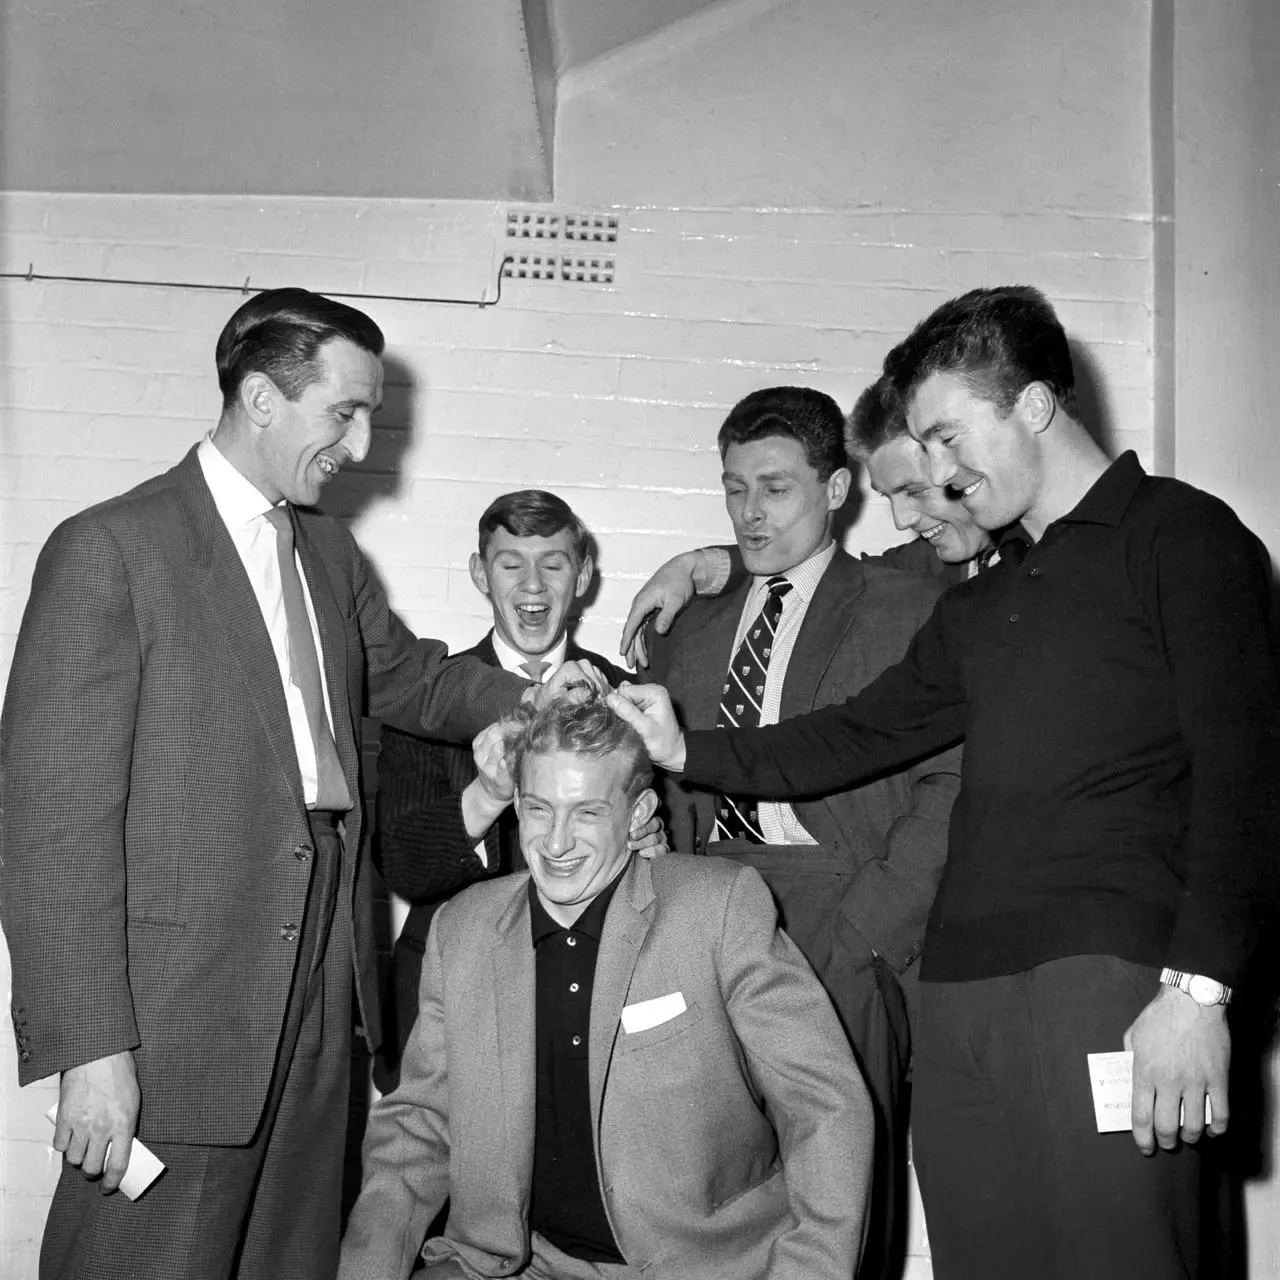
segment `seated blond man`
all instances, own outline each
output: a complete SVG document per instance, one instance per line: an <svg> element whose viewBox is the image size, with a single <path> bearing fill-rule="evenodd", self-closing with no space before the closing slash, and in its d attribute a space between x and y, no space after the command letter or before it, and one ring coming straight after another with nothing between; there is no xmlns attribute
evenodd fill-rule
<svg viewBox="0 0 1280 1280"><path fill-rule="evenodd" d="M645 1275L648 1280L848 1280L856 1268L863 1238L873 1134L869 1097L828 999L795 945L778 929L771 897L755 870L712 858L671 855L651 862L631 856L627 835L656 808L649 758L637 734L595 696L520 711L506 726L505 751L496 751L497 733L477 744L477 762L488 785L514 795L528 872L473 886L446 905L433 920L424 960L418 1020L405 1052L399 1089L374 1106L364 1150L365 1180L343 1243L340 1274L346 1280L387 1280L408 1275L421 1249L428 1279L523 1276L533 1280L588 1280ZM447 1196L452 1202L446 1235L423 1244L424 1230Z"/></svg>

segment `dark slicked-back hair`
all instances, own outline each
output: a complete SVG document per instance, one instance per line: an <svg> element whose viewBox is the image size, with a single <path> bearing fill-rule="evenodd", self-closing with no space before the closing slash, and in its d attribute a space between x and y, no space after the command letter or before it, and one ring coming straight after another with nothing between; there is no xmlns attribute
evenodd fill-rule
<svg viewBox="0 0 1280 1280"><path fill-rule="evenodd" d="M993 403L1001 415L1008 415L1023 388L1033 380L1047 384L1068 414L1077 414L1074 372L1065 332L1046 296L1031 286L1013 285L972 291L942 304L885 357L884 372L905 405L922 382L936 372L958 374L973 394Z"/></svg>
<svg viewBox="0 0 1280 1280"><path fill-rule="evenodd" d="M864 463L883 445L908 434L907 422L902 403L888 378L883 376L860 393L846 421L846 447L850 456Z"/></svg>
<svg viewBox="0 0 1280 1280"><path fill-rule="evenodd" d="M318 350L331 339L342 338L379 357L386 346L382 331L372 319L355 308L300 288L283 288L261 292L242 305L226 323L216 346L216 366L225 409L232 404L245 377L256 372L267 374L289 401L296 400L307 387L321 378Z"/></svg>
<svg viewBox="0 0 1280 1280"><path fill-rule="evenodd" d="M510 774L519 787L523 762L528 754L547 755L562 751L591 758L603 758L618 754L629 757L630 771L623 789L630 804L653 780L652 763L640 735L593 691L584 699L574 690L536 708L526 704L520 705L507 720L506 755Z"/></svg>
<svg viewBox="0 0 1280 1280"><path fill-rule="evenodd" d="M830 396L811 388L783 386L759 390L740 400L729 413L718 433L718 447L723 460L730 446L775 436L789 437L799 442L804 449L806 460L824 482L838 469L849 465L844 442L844 419L838 405Z"/></svg>
<svg viewBox="0 0 1280 1280"><path fill-rule="evenodd" d="M480 557L484 558L493 535L501 527L515 537L551 537L565 529L570 531L574 556L579 566L584 562L590 550L590 536L584 524L563 499L549 492L529 489L507 493L494 500L482 514L478 524L478 546Z"/></svg>

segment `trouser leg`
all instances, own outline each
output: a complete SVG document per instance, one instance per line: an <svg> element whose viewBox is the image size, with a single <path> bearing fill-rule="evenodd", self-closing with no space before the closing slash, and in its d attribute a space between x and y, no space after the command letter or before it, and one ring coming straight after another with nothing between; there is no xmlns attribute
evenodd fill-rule
<svg viewBox="0 0 1280 1280"><path fill-rule="evenodd" d="M1158 971L1105 956L1079 956L1051 962L1019 974L973 982L921 984L921 1016L917 1031L913 1109L915 1153L937 1280L987 1280L996 1275L1010 1279L1173 1280L1211 1275L1201 1257L1205 1206L1216 1205L1216 1163L1201 1145L1143 1158L1128 1133L1097 1133L1086 1054L1120 1049L1125 1029L1157 992ZM1218 1231L1210 1209L1209 1234Z"/></svg>

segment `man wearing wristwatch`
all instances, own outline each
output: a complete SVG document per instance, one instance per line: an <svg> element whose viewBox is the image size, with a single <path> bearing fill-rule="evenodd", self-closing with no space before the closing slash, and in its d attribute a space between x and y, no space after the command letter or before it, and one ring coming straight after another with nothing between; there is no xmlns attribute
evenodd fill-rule
<svg viewBox="0 0 1280 1280"><path fill-rule="evenodd" d="M914 1148L936 1274L949 1280L1007 1277L1113 1280L1221 1277L1234 1240L1201 1134L1225 1132L1229 1118L1227 1000L1247 976L1280 904L1280 670L1271 629L1270 566L1265 549L1222 502L1179 481L1147 476L1132 453L1110 462L1078 420L1069 347L1053 309L1035 289L1011 286L974 291L942 306L886 357L885 372L905 406L911 434L926 448L933 483L954 488L982 527L1001 530L1000 565L948 590L902 660L854 698L768 728L680 733L661 688L629 686L611 700L642 734L654 760L694 783L779 798L821 794L914 759L961 735L966 753L947 855L923 950L913 1101ZM1120 1136L1097 1131L1086 1055L1125 1048L1133 1051L1132 1130L1143 1161Z"/></svg>

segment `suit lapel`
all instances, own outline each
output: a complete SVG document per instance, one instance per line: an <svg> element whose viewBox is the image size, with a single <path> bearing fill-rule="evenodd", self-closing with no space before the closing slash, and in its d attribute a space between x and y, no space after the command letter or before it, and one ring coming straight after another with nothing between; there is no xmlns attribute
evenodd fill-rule
<svg viewBox="0 0 1280 1280"><path fill-rule="evenodd" d="M640 951L651 925L654 898L651 864L645 859L634 857L609 907L598 957L593 989L590 1020L589 1067L590 1092L593 1132L598 1138L604 1089L624 1006Z"/></svg>
<svg viewBox="0 0 1280 1280"><path fill-rule="evenodd" d="M176 488L186 521L197 586L205 599L210 626L237 663L276 760L285 775L300 808L304 807L302 784L283 687L267 627L242 562L205 481L194 448L175 469Z"/></svg>
<svg viewBox="0 0 1280 1280"><path fill-rule="evenodd" d="M497 925L498 936L492 952L494 1005L497 1024L498 1070L500 1076L507 1158L519 1182L522 1203L526 1203L532 1172L536 1105L535 958L532 945L527 880L521 876L519 887Z"/></svg>
<svg viewBox="0 0 1280 1280"><path fill-rule="evenodd" d="M855 620L859 598L865 589L865 576L858 562L837 547L834 558L819 582L807 610L789 660L783 687L779 714L782 721L813 710L820 684L831 662Z"/></svg>

